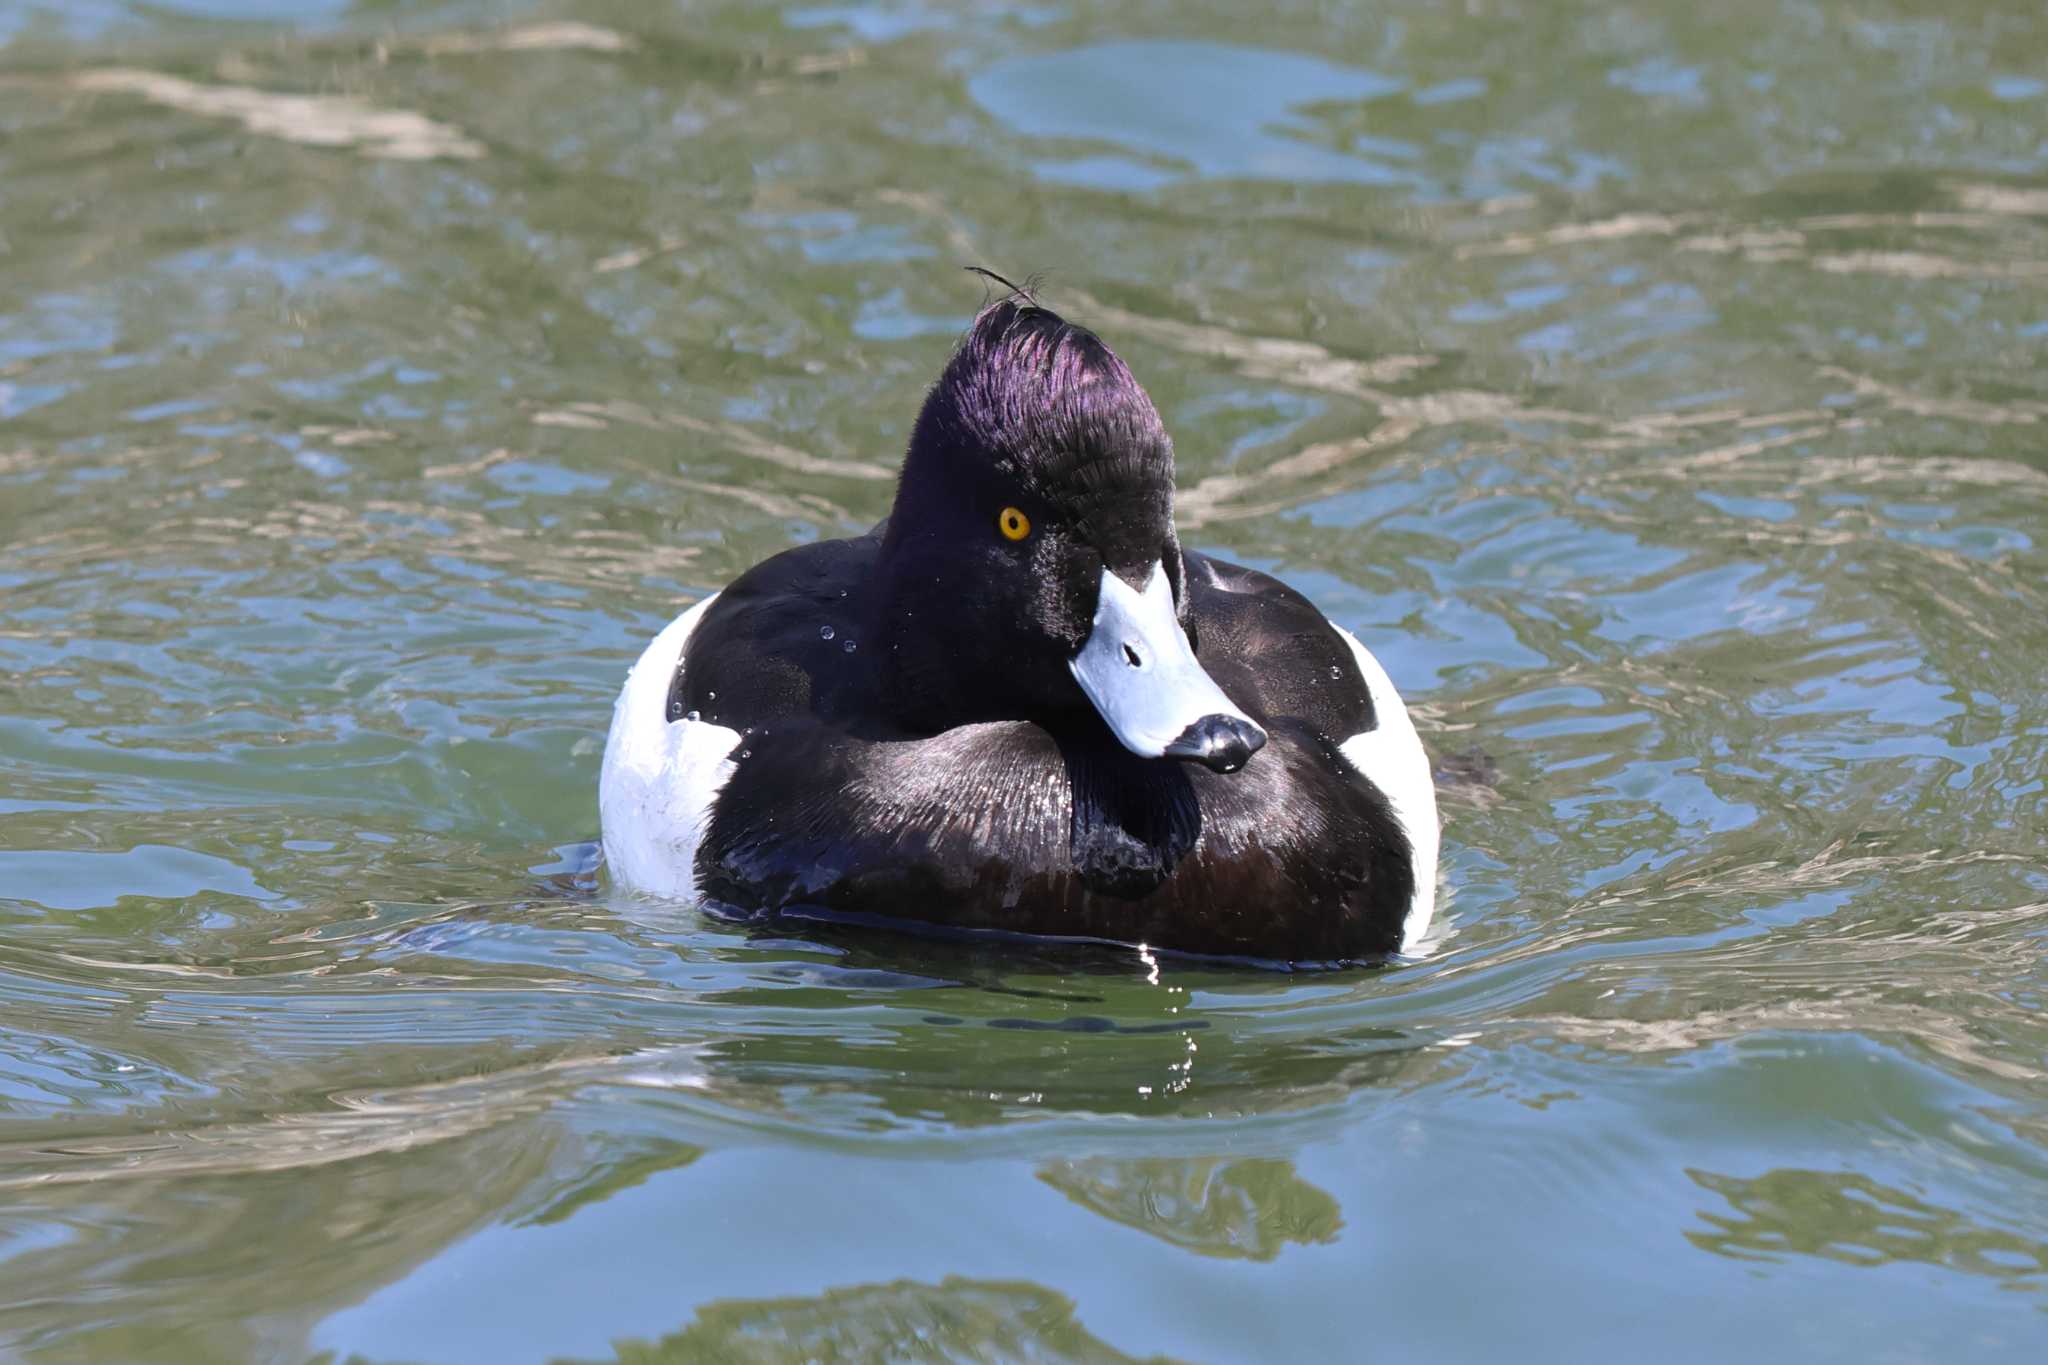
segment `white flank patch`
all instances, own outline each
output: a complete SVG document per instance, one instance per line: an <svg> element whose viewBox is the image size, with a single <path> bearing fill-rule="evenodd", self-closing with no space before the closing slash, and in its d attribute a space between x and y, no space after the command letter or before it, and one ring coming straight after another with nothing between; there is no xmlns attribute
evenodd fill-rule
<svg viewBox="0 0 2048 1365"><path fill-rule="evenodd" d="M713 593L659 632L631 669L617 701L603 761L599 796L603 846L610 873L618 885L667 897L690 899L695 897L694 859L717 796L735 769L729 755L741 739L738 731L700 720L667 721L667 697L692 629L718 595Z"/></svg>
<svg viewBox="0 0 2048 1365"><path fill-rule="evenodd" d="M1440 837L1433 773L1414 725L1388 675L1369 651L1349 631L1335 627L1352 648L1355 660L1372 698L1377 727L1342 742L1339 752L1385 794L1411 845L1414 862L1414 895L1404 920L1401 951L1414 952L1430 923L1436 899Z"/></svg>

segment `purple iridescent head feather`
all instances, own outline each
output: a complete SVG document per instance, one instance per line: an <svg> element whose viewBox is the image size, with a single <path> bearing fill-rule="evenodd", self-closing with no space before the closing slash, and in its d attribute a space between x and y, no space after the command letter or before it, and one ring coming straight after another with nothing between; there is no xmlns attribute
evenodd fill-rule
<svg viewBox="0 0 2048 1365"><path fill-rule="evenodd" d="M1093 333L1042 307L1021 290L983 309L928 395L913 431L902 477L904 488L985 485L991 475L1092 541L1119 570L1134 556L1155 560L1172 537L1173 445L1150 398L1121 359Z"/></svg>

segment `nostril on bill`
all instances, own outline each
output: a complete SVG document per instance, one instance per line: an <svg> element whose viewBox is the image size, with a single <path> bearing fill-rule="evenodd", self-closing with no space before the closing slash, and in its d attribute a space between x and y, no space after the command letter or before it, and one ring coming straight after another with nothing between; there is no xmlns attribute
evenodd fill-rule
<svg viewBox="0 0 2048 1365"><path fill-rule="evenodd" d="M1143 659L1132 645L1126 643L1123 648L1127 663L1134 668L1139 668L1143 666Z"/></svg>

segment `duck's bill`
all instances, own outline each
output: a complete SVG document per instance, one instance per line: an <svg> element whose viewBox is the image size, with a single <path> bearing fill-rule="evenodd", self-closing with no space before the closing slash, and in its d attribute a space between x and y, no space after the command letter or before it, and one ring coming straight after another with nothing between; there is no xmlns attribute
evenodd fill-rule
<svg viewBox="0 0 2048 1365"><path fill-rule="evenodd" d="M1237 771L1266 741L1266 732L1232 703L1196 659L1176 616L1168 577L1157 562L1142 593L1105 569L1091 634L1069 665L1086 696L1124 747L1145 758L1167 757L1199 762L1217 772Z"/></svg>

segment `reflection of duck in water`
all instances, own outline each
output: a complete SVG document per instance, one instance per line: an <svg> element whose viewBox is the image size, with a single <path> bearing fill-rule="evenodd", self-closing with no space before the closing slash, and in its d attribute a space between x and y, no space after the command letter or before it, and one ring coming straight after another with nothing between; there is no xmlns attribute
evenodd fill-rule
<svg viewBox="0 0 2048 1365"><path fill-rule="evenodd" d="M1105 939L1197 953L1321 962L1392 953L1421 934L1433 908L1438 826L1429 764L1400 698L1374 657L1291 588L1259 572L1181 549L1172 519L1173 447L1148 396L1107 345L1018 292L983 311L930 393L914 428L891 516L866 536L801 546L766 560L662 630L630 673L612 720L600 791L606 859L626 887L763 909Z"/></svg>
<svg viewBox="0 0 2048 1365"><path fill-rule="evenodd" d="M1300 1177L1290 1161L1278 1158L1098 1157L1054 1162L1039 1168L1038 1178L1093 1212L1203 1255L1271 1261L1289 1244L1334 1243L1343 1221L1336 1198Z"/></svg>

